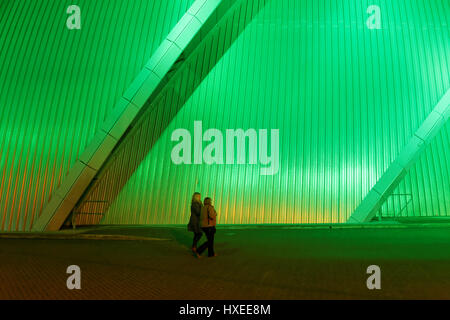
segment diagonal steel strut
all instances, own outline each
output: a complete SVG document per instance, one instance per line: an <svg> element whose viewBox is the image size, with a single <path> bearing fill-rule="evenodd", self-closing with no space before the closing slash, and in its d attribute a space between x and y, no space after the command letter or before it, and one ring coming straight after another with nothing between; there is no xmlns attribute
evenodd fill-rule
<svg viewBox="0 0 450 320"><path fill-rule="evenodd" d="M133 130L145 116L152 104L168 87L173 89L174 85L171 81L179 70L186 69L186 64L193 52L197 52L206 38L211 36L212 30L216 30L219 23L223 23L224 17L229 16L231 11L244 4L246 9L254 7L260 9L271 0L196 0L159 47L119 101L111 114L83 153L70 170L68 175L57 189L52 192L51 198L44 208L38 219L32 226L32 231L48 231L59 230L62 225L69 215L82 200L96 182L109 161L118 151ZM211 59L211 63L198 78L188 91L190 95L194 89L204 78L221 57L218 53L215 59ZM120 189L142 159L138 159L126 175L120 178L116 189ZM226 46L228 49L237 37L230 38ZM253 19L256 14L252 13L249 20ZM200 50L206 50L205 46Z"/></svg>
<svg viewBox="0 0 450 320"><path fill-rule="evenodd" d="M347 221L349 223L362 223L369 222L376 214L387 198L393 191L406 174L409 169L415 163L426 147L437 134L444 125L450 116L450 88L444 95L403 149L392 164L388 168L374 186L369 192Z"/></svg>

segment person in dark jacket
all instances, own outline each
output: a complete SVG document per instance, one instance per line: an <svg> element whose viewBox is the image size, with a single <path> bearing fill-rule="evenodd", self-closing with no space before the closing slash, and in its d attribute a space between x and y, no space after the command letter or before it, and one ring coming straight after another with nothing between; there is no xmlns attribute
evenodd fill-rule
<svg viewBox="0 0 450 320"><path fill-rule="evenodd" d="M197 192L196 191L192 197L191 206L191 213L189 222L188 227L188 231L194 232L194 236L192 246L192 251L196 256L197 252L197 244L200 239L202 236L202 231L200 225L200 220L201 210L203 206L201 201L201 197L200 193Z"/></svg>
<svg viewBox="0 0 450 320"><path fill-rule="evenodd" d="M212 199L208 197L204 199L204 205L201 210L200 225L208 240L200 246L197 250L198 258L208 247L208 257L213 257L217 256L214 251L214 238L216 231L216 221L217 213L212 204Z"/></svg>

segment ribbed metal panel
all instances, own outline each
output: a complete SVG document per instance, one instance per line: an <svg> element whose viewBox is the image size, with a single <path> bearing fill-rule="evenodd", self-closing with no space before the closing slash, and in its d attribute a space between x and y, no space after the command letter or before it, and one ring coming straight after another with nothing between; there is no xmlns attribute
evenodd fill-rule
<svg viewBox="0 0 450 320"><path fill-rule="evenodd" d="M98 222L99 214L103 214L114 201L127 182L176 115L199 85L253 18L264 6L267 0L235 0L231 1L223 1L217 9L215 16L217 23L202 30L203 40L192 47L192 51L183 54L169 73L165 87L156 97L150 100L145 112L140 116L138 121L132 124L127 133L101 170L78 206L74 210L77 224L89 224ZM224 42L221 26L233 26L233 32L226 33ZM127 219L126 215L122 218Z"/></svg>
<svg viewBox="0 0 450 320"><path fill-rule="evenodd" d="M134 0L126 1L118 0L100 1L80 0L75 2L81 9L81 30L69 30L66 26L66 10L72 1L9 0L0 2L0 192L0 231L11 230L29 230L47 200L83 150L118 99L154 51L191 4L193 0Z"/></svg>
<svg viewBox="0 0 450 320"><path fill-rule="evenodd" d="M344 222L379 178L450 85L449 1L416 0L375 1L381 7L382 30L370 30L366 27L367 9L374 1L321 0L317 1L272 0L256 17L200 85L152 146L147 156L112 204L102 222L106 224L135 223L186 223L189 215L189 201L194 191L213 197L221 223L303 223ZM173 165L170 156L174 144L169 137L176 128L185 128L193 132L194 120L202 120L204 129L216 128L222 131L235 128L280 129L280 172L273 176L260 176L260 165ZM433 216L450 215L450 124L447 124L395 192L383 208L384 215ZM160 130L163 117L171 117L177 104L169 97L141 130ZM227 42L234 29L245 20L246 12L240 12L233 23L221 28L221 41L210 48L219 48ZM210 55L206 57L192 69L191 75L210 63ZM119 164L108 179L121 178ZM410 197L413 201L404 208L406 200L400 197ZM127 155L131 159L137 156L132 153ZM106 192L97 192L97 198ZM129 150L139 150L128 145ZM132 143L140 143L137 137Z"/></svg>

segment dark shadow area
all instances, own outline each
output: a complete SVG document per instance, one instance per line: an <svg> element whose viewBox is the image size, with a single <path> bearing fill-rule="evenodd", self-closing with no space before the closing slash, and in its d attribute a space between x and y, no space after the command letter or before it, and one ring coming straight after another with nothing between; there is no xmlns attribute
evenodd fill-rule
<svg viewBox="0 0 450 320"><path fill-rule="evenodd" d="M89 231L97 234L146 235L168 239L170 241L119 241L97 240L39 240L1 239L0 266L0 299L22 299L26 298L51 299L450 299L450 226L425 227L420 225L409 228L376 228L316 229L258 227L218 228L216 236L216 250L219 256L215 258L196 259L189 251L191 233L180 227L144 227L108 226ZM83 277L81 291L71 291L66 288L66 267L73 264L80 265ZM366 283L368 277L367 268L372 265L379 265L381 272L382 290L368 290Z"/></svg>

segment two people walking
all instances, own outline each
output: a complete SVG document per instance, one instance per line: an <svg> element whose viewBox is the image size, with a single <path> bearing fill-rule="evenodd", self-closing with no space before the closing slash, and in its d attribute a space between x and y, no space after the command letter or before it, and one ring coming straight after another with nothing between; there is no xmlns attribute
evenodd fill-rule
<svg viewBox="0 0 450 320"><path fill-rule="evenodd" d="M204 251L208 248L208 257L213 257L217 256L214 251L214 238L216 231L216 221L217 213L212 204L212 199L208 197L204 199L204 203L202 204L200 193L196 192L192 197L191 206L191 214L188 226L188 230L194 233L192 248L193 254L199 258ZM201 246L197 247L197 245L202 236L202 232L205 233L207 240Z"/></svg>

